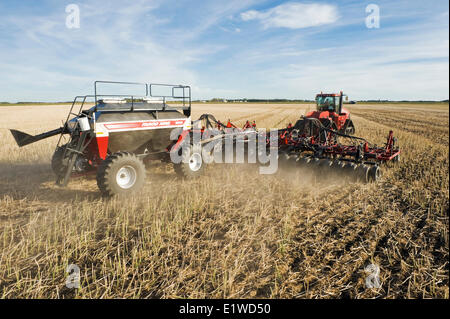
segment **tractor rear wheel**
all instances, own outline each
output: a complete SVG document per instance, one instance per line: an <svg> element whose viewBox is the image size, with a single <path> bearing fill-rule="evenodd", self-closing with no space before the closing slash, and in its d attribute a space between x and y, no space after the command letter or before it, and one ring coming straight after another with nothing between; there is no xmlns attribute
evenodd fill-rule
<svg viewBox="0 0 450 319"><path fill-rule="evenodd" d="M172 164L177 175L183 178L192 178L197 177L203 174L204 169L204 165L202 157L201 146L196 146L191 145L182 147L181 154L181 162Z"/></svg>
<svg viewBox="0 0 450 319"><path fill-rule="evenodd" d="M142 188L145 181L146 172L144 162L134 154L127 152L118 152L107 157L100 165L97 172L97 184L101 192L104 196L125 195L133 194Z"/></svg>

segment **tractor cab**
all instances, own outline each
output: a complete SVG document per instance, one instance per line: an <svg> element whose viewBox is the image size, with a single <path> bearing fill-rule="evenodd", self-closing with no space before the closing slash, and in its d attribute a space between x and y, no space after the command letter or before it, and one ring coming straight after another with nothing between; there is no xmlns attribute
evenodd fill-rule
<svg viewBox="0 0 450 319"><path fill-rule="evenodd" d="M323 112L324 111L333 112L338 114L341 113L342 109L343 99L344 94L343 96L342 90L339 94L331 93L333 94L327 94L321 93L316 95L316 101L317 111Z"/></svg>
<svg viewBox="0 0 450 319"><path fill-rule="evenodd" d="M320 120L326 126L330 125L336 130L344 134L354 134L355 130L352 120L350 118L350 114L348 110L343 107L344 97L348 99L347 95L345 95L342 91L339 93L324 93L322 92L316 95L316 110L307 113L306 116L308 118L315 118Z"/></svg>

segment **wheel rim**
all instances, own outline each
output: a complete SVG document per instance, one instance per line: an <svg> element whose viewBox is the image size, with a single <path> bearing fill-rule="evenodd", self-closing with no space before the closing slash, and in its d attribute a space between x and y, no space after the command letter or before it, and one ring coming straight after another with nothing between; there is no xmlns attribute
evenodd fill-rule
<svg viewBox="0 0 450 319"><path fill-rule="evenodd" d="M126 189L131 188L135 183L137 178L137 174L135 169L131 166L127 165L120 168L116 175L116 181L119 187Z"/></svg>
<svg viewBox="0 0 450 319"><path fill-rule="evenodd" d="M200 154L198 153L193 153L189 159L189 167L191 171L198 171L201 167L202 163L202 159Z"/></svg>

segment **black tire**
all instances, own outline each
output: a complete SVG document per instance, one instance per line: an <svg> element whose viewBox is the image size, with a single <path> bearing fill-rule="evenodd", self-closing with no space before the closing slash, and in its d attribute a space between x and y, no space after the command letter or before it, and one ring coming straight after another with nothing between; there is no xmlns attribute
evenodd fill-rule
<svg viewBox="0 0 450 319"><path fill-rule="evenodd" d="M359 182L366 183L370 181L369 173L370 169L370 167L364 164L359 164L356 170L357 177L357 181Z"/></svg>
<svg viewBox="0 0 450 319"><path fill-rule="evenodd" d="M348 119L345 124L344 126L345 128L343 133L349 135L351 135L355 134L355 128L353 123L352 120Z"/></svg>
<svg viewBox="0 0 450 319"><path fill-rule="evenodd" d="M355 181L357 181L357 170L359 166L360 165L350 162L346 162L342 168L343 170L343 175L346 180Z"/></svg>
<svg viewBox="0 0 450 319"><path fill-rule="evenodd" d="M142 160L132 153L124 152L118 152L107 157L100 165L97 172L97 184L101 192L104 196L125 195L130 195L140 190L144 186L146 174L145 166Z"/></svg>
<svg viewBox="0 0 450 319"><path fill-rule="evenodd" d="M62 146L57 147L52 157L51 164L52 169L56 176L59 176L64 173L65 169L65 167L63 163L63 159L64 151L66 147L66 145L62 145Z"/></svg>
<svg viewBox="0 0 450 319"><path fill-rule="evenodd" d="M193 178L201 176L203 174L205 165L202 158L201 146L196 146L191 145L183 147L182 146L181 162L172 164L177 175L182 178Z"/></svg>
<svg viewBox="0 0 450 319"><path fill-rule="evenodd" d="M381 170L378 165L372 165L374 166L370 167L368 174L369 180L371 182L376 182L381 176Z"/></svg>

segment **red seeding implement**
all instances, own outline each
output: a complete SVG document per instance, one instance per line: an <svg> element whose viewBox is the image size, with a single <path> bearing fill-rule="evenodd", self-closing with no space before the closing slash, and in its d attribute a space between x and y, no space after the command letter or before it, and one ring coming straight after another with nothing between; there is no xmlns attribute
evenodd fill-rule
<svg viewBox="0 0 450 319"><path fill-rule="evenodd" d="M278 131L278 136L279 160L283 166L312 168L316 169L318 176L326 177L335 175L359 181L365 182L376 181L380 175L380 170L379 165L390 160L397 161L399 160L400 151L393 136L393 131L390 131L385 144L381 147L372 144L362 138L342 133L330 127L330 122L314 118L303 117L294 125L289 124L287 128Z"/></svg>
<svg viewBox="0 0 450 319"><path fill-rule="evenodd" d="M223 155L230 160L226 151L237 149L239 144L248 145L245 152L253 151L253 159L257 154L260 160L273 152L274 147L264 132L257 134L255 122L246 122L243 128L237 128L230 120L225 124L215 119L212 115L204 114L196 121L191 122L191 87L182 85L158 84L127 82L95 81L94 86L94 95L79 96L75 97L64 125L57 129L34 136L15 130L10 131L20 147L56 135L60 136L51 163L58 185L66 186L71 177L92 173L96 174L97 184L102 194L107 196L131 194L140 189L145 181L147 165L154 161L172 164L177 175L186 178L194 178L201 175L206 163L210 163L212 158L216 162L222 162ZM384 147L376 147L363 139L349 135L355 131L347 110L342 108L343 92L337 95L321 94L317 95L317 110L273 135L278 143L276 148L281 162L306 167L317 167L322 174L327 174L338 167L357 180L366 181L376 180L380 173L378 166L382 162L399 159L399 152L391 131ZM100 87L104 88L118 85L140 89L140 94L110 94L100 93ZM258 150L250 149L250 141L255 142L258 135ZM340 139L349 139L349 144L341 144ZM227 147L227 143L231 143L231 148Z"/></svg>
<svg viewBox="0 0 450 319"><path fill-rule="evenodd" d="M316 99L317 110L308 113L297 121L295 125L289 124L287 128L278 131L278 147L279 161L282 166L299 167L314 169L319 177L335 176L365 182L376 181L381 173L379 165L388 161L399 161L400 151L393 136L393 131L389 132L385 145L381 147L374 145L362 138L353 136L355 129L348 110L343 107L344 95L342 91L338 94L317 94Z"/></svg>

